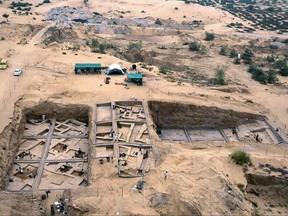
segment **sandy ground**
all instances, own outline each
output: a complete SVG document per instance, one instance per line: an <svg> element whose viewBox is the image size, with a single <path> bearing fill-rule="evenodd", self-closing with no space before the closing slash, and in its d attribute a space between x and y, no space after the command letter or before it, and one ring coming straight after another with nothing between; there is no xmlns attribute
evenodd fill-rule
<svg viewBox="0 0 288 216"><path fill-rule="evenodd" d="M229 64L229 78L246 86L251 94L227 93L210 88L186 83L168 82L158 71L156 67L151 71L143 69L144 85L140 87L129 83L129 89L113 83L125 80L123 76L111 76L111 81L109 85L104 84L105 75L74 75L73 63L98 62L106 66L112 63L117 63L124 67L130 68L131 63L106 54L93 53L89 51L65 51L66 55L62 54L62 50L57 46L45 49L39 44L45 31L54 24L41 21L43 14L53 7L61 6L86 7L82 1L74 0L71 1L54 1L41 7L32 9L33 13L37 12L36 21L30 16L13 15L10 9L6 9L10 2L4 1L0 8L0 14L6 13L10 15L8 25L5 32L1 31L4 24L0 26L0 36L5 35L5 41L0 41L1 51L1 57L9 58L9 69L0 72L0 132L11 120L16 99L23 98L25 103L47 100L64 103L86 103L91 105L105 101L126 100L133 98L148 100L153 99L195 103L201 105L212 105L222 108L263 114L267 116L274 127L280 127L284 137L287 137L288 113L288 100L287 87L268 85L262 85L252 79L244 67L236 66L219 55L209 59L208 64L215 66L219 62ZM147 189L144 193L146 198L129 190L134 183L118 179L109 172L95 169L94 182L101 181L99 186L92 185L87 197L83 200L83 193L71 192L77 206L88 206L90 210L96 201L108 206L99 210L97 214L115 213L148 214L157 214L151 210L147 210L145 202L147 197L156 191L169 194L172 198L171 203L179 203L183 197L198 204L203 215L210 215L220 212L229 214L229 210L224 208L225 204L217 206L217 194L223 194L223 179L227 179L225 173L229 173L229 179L233 184L245 182L241 168L229 162L228 156L234 148L223 150L217 156L213 156L217 149L207 149L199 152L190 149L186 146L172 146L170 154L158 168L147 176ZM203 20L204 30L196 30L190 34L196 37L204 34L205 30L213 30L216 34L223 35L227 41L237 37L240 43L246 43L248 37L258 37L264 40L269 38L274 34L261 31L243 36L225 27L225 24L230 23L233 19L232 15L215 8L190 4L186 5L180 1L148 0L143 1L119 0L107 1L89 1L88 7L89 11L96 11L108 17L119 17L122 11L130 11L130 13L125 13L125 17L137 18L150 16L154 18L171 19L179 22L187 20ZM109 178L113 185L122 185L125 189L124 197L121 198L121 189L115 189L110 199L99 198L95 192L95 188L103 187L106 192L108 187L103 183L105 178ZM172 45L180 39L175 36L158 37L138 35L139 36L126 36L132 39L147 40L151 43ZM24 35L25 31L22 25L16 26L16 24L42 25L43 29L33 34ZM167 169L171 172L171 177L166 183L162 178L162 173ZM12 71L16 68L23 68L23 74L19 77L12 76ZM265 147L257 146L263 153L255 157L261 161L265 154ZM28 38L28 45L17 44L23 37ZM247 212L235 211L240 214L247 215L253 211L246 207ZM276 163L288 163L287 158L276 160ZM288 78L281 77L281 82L287 85ZM279 154L283 153L283 149L275 149ZM214 191L209 197L206 191ZM254 103L244 103L248 100ZM191 188L192 193L185 188ZM176 209L169 213L176 213ZM282 35L283 39L288 35ZM241 144L235 144L236 148ZM100 172L105 176L99 176ZM141 13L142 9L146 13ZM14 27L9 29L9 25Z"/></svg>

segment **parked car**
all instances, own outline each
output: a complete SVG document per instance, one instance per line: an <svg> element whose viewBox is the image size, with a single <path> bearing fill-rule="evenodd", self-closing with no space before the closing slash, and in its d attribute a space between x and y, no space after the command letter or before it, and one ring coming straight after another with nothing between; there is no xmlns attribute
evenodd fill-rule
<svg viewBox="0 0 288 216"><path fill-rule="evenodd" d="M5 70L8 66L8 61L9 60L0 58L0 68L1 70Z"/></svg>
<svg viewBox="0 0 288 216"><path fill-rule="evenodd" d="M20 76L22 72L22 70L20 69L15 69L13 73L15 77L16 76Z"/></svg>

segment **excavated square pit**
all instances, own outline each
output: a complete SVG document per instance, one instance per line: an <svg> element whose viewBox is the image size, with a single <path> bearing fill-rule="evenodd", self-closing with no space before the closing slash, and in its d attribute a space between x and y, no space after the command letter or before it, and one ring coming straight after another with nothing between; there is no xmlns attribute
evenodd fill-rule
<svg viewBox="0 0 288 216"><path fill-rule="evenodd" d="M65 189L86 186L88 177L87 171L88 167L89 143L88 137L89 131L89 107L80 105L72 105L72 107L59 107L49 104L45 106L43 104L25 111L23 111L24 115L23 120L23 130L21 138L18 144L19 146L17 151L7 187L7 190L11 191L55 189Z"/></svg>
<svg viewBox="0 0 288 216"><path fill-rule="evenodd" d="M192 104L186 104L157 101L149 101L148 104L153 121L157 128L157 132L160 138L165 141L177 143L186 142L208 142L218 144L223 144L232 141L241 141L248 140L252 141L272 144L273 143L278 144L283 140L271 126L266 119L265 116L254 114L221 109L216 107L211 107L199 106Z"/></svg>

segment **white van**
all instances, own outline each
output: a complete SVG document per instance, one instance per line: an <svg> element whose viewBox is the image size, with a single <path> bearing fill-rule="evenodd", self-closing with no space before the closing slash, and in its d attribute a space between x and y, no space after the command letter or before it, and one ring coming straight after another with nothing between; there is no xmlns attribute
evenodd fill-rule
<svg viewBox="0 0 288 216"><path fill-rule="evenodd" d="M20 69L15 69L13 73L15 77L16 76L20 76L22 72L22 70Z"/></svg>

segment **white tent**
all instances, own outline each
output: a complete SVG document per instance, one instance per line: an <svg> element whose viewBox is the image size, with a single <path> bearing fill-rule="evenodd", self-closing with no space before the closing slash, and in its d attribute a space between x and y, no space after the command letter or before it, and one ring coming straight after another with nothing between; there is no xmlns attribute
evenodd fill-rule
<svg viewBox="0 0 288 216"><path fill-rule="evenodd" d="M120 68L122 67L118 64L113 64L109 65L109 66L105 73L108 75L113 74L123 74L124 76L125 72Z"/></svg>

